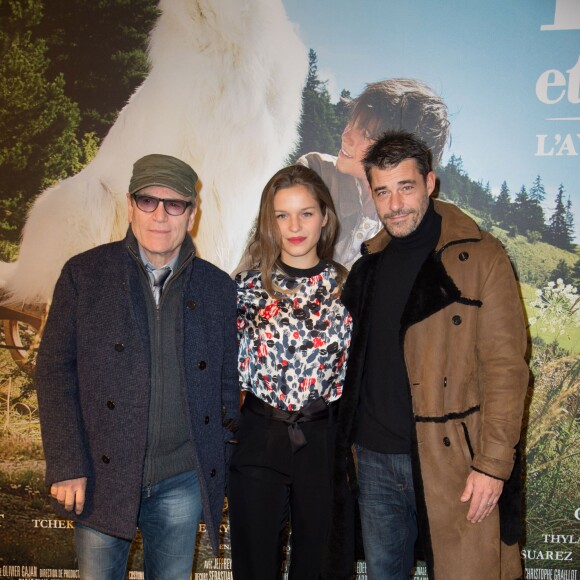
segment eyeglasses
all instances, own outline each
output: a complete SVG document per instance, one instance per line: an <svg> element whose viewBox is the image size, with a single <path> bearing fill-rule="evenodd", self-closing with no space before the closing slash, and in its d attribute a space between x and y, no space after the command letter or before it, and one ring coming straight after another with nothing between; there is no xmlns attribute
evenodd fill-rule
<svg viewBox="0 0 580 580"><path fill-rule="evenodd" d="M147 213L151 213L155 212L160 202L162 202L165 211L168 215L175 216L183 215L185 211L188 207L193 205L191 201L187 202L179 199L162 199L147 195L132 194L131 196L135 201L136 206L142 211Z"/></svg>

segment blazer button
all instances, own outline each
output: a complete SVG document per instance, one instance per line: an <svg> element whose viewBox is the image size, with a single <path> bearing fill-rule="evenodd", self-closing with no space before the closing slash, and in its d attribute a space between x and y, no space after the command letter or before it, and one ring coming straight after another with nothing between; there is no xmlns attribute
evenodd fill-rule
<svg viewBox="0 0 580 580"><path fill-rule="evenodd" d="M215 468L211 470L210 475L212 478L216 475L216 471Z"/></svg>
<svg viewBox="0 0 580 580"><path fill-rule="evenodd" d="M462 319L461 316L457 315L456 315L452 317L452 323L455 325L459 325L462 323Z"/></svg>
<svg viewBox="0 0 580 580"><path fill-rule="evenodd" d="M465 261L469 259L469 253L467 252L461 252L458 257L460 261Z"/></svg>
<svg viewBox="0 0 580 580"><path fill-rule="evenodd" d="M206 425L209 424L210 420L209 416L206 416L204 420L204 422Z"/></svg>
<svg viewBox="0 0 580 580"><path fill-rule="evenodd" d="M102 458L103 463L108 464L110 463L110 459L107 455L103 455Z"/></svg>
<svg viewBox="0 0 580 580"><path fill-rule="evenodd" d="M115 409L115 403L113 401L109 400L106 405L111 410Z"/></svg>
<svg viewBox="0 0 580 580"><path fill-rule="evenodd" d="M443 386L446 387L447 387L448 382L447 377L444 377Z"/></svg>
<svg viewBox="0 0 580 580"><path fill-rule="evenodd" d="M124 350L124 346L123 343L119 342L117 342L114 346L115 351L120 352L121 352Z"/></svg>
<svg viewBox="0 0 580 580"><path fill-rule="evenodd" d="M186 308L190 310L194 310L197 306L196 302L193 300L187 300L186 303Z"/></svg>
<svg viewBox="0 0 580 580"><path fill-rule="evenodd" d="M204 370L206 367L207 366L205 360L204 362L203 360L198 363L198 367L200 370Z"/></svg>
<svg viewBox="0 0 580 580"><path fill-rule="evenodd" d="M448 447L452 444L451 443L448 437L444 437L443 440L444 445L447 447Z"/></svg>

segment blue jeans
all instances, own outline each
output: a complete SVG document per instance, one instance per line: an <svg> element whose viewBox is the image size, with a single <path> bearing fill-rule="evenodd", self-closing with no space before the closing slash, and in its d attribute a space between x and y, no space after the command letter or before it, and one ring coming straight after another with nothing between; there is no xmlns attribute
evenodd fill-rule
<svg viewBox="0 0 580 580"><path fill-rule="evenodd" d="M404 454L383 454L355 445L358 461L359 503L368 580L407 580L414 564L414 547L417 536L416 508L412 475L411 456Z"/></svg>
<svg viewBox="0 0 580 580"><path fill-rule="evenodd" d="M143 487L138 522L143 540L144 568L146 580L190 580L197 532L202 512L200 488L198 479L195 471L188 471L166 479L149 487ZM77 523L75 527L75 541L80 573L82 580L125 580L127 564L131 541L118 538L102 533Z"/></svg>

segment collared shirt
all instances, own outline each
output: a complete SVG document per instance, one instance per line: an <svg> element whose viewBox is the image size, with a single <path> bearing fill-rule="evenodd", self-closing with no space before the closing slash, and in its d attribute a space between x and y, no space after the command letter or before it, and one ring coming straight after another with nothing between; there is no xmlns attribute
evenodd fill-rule
<svg viewBox="0 0 580 580"><path fill-rule="evenodd" d="M154 281L153 270L159 269L152 265L147 258L143 248L140 244L138 244L140 257L142 262L145 267L147 272L150 285L153 290ZM172 277L175 271L179 258L179 253L177 253L175 257L166 264L160 267L161 268L169 267L170 271L170 275L166 279L165 284Z"/></svg>

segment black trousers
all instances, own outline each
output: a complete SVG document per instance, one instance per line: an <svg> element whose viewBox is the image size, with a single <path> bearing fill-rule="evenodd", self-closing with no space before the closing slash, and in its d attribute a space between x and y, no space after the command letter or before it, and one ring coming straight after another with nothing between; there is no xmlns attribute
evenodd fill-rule
<svg viewBox="0 0 580 580"><path fill-rule="evenodd" d="M286 527L289 521L291 526L289 580L319 580L329 530L331 502L332 459L334 451L335 425L332 411L327 417L300 424L307 443L295 453L291 447L287 423L273 419L267 412L264 416L251 411L246 403L243 408L240 428L237 433L238 443L231 458L228 493L233 576L235 580L278 580L281 576L282 559Z"/></svg>

